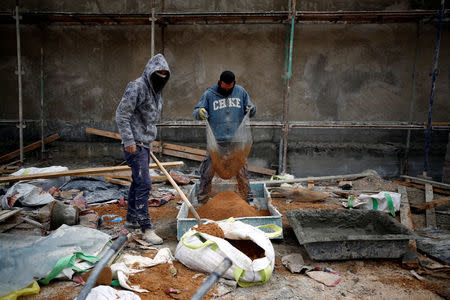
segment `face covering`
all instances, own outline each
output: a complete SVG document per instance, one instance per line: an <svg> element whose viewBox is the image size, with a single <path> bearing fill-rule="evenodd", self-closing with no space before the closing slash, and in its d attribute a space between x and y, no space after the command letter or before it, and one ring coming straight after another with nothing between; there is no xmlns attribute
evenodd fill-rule
<svg viewBox="0 0 450 300"><path fill-rule="evenodd" d="M168 73L164 78L154 73L152 73L150 77L151 84L155 92L157 93L162 90L166 83L167 83L168 77Z"/></svg>
<svg viewBox="0 0 450 300"><path fill-rule="evenodd" d="M230 89L228 91L222 88L219 80L218 85L218 91L221 95L226 97L230 95L233 92L234 86Z"/></svg>

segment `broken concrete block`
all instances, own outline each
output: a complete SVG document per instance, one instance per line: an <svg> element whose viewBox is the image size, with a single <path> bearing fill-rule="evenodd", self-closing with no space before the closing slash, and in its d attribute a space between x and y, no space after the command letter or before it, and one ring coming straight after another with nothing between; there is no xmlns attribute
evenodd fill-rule
<svg viewBox="0 0 450 300"><path fill-rule="evenodd" d="M302 255L299 253L294 253L282 257L282 263L285 267L289 269L290 272L295 273L301 273L302 270L304 270L304 261Z"/></svg>

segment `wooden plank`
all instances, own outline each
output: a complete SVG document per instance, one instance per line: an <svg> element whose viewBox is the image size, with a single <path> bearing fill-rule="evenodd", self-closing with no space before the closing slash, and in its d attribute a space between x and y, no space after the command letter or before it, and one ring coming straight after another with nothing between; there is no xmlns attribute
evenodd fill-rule
<svg viewBox="0 0 450 300"><path fill-rule="evenodd" d="M411 204L411 209L414 211L420 212L429 209L441 206L448 204L450 204L450 197L443 197L430 201L432 202L421 203L415 204Z"/></svg>
<svg viewBox="0 0 450 300"><path fill-rule="evenodd" d="M418 189L425 190L425 189L424 185L417 184L406 182L393 180L392 182L397 184L409 187L413 187ZM450 195L450 191L440 189L436 188L433 188L433 192L436 193L447 195Z"/></svg>
<svg viewBox="0 0 450 300"><path fill-rule="evenodd" d="M197 161L201 161L205 158L204 157L199 155L182 152L163 148L163 152L162 153L166 155L178 157L193 160Z"/></svg>
<svg viewBox="0 0 450 300"><path fill-rule="evenodd" d="M86 133L94 134L97 135L111 138L121 140L121 137L119 133L116 133L102 130L86 127L85 129Z"/></svg>
<svg viewBox="0 0 450 300"><path fill-rule="evenodd" d="M407 194L406 187L402 186L398 186L398 191L401 195L400 216L401 223L411 230L414 230L414 225L411 216L410 205L409 200Z"/></svg>
<svg viewBox="0 0 450 300"><path fill-rule="evenodd" d="M20 155L20 149L19 149L7 154L0 157L0 163L6 161L7 161ZM42 141L38 141L36 142L31 144L24 147L23 150L24 153L32 150L40 148L42 144ZM56 133L44 139L44 144L46 144L54 141L60 138L59 134Z"/></svg>
<svg viewBox="0 0 450 300"><path fill-rule="evenodd" d="M400 176L405 179L410 180L413 182L419 183L422 184L430 184L434 187L437 187L445 189L450 189L450 184L428 180L416 177L407 176L405 175Z"/></svg>
<svg viewBox="0 0 450 300"><path fill-rule="evenodd" d="M268 175L274 175L276 174L276 170L261 168L249 165L248 167L248 171L252 172L257 173Z"/></svg>
<svg viewBox="0 0 450 300"><path fill-rule="evenodd" d="M201 155L202 156L206 156L207 151L205 150L195 148L184 146L177 145L168 143L163 143L163 149L169 149L178 151L187 152L193 154Z"/></svg>
<svg viewBox="0 0 450 300"><path fill-rule="evenodd" d="M400 217L401 223L409 229L413 231L414 230L414 226L411 215L409 199L408 198L407 191L405 186L399 186L398 191L401 195L400 213ZM416 268L420 265L417 256L417 246L415 240L409 240L408 245L408 252L403 256L402 261L402 265L411 268Z"/></svg>
<svg viewBox="0 0 450 300"><path fill-rule="evenodd" d="M30 219L26 217L22 217L21 219L27 223L28 223L34 226L39 228L44 229L44 225L43 225L40 223L36 221Z"/></svg>
<svg viewBox="0 0 450 300"><path fill-rule="evenodd" d="M17 209L13 210L4 210L0 211L0 222L1 222L16 214L22 210L23 209Z"/></svg>
<svg viewBox="0 0 450 300"><path fill-rule="evenodd" d="M0 169L0 174L10 174L16 172L16 170L8 170Z"/></svg>
<svg viewBox="0 0 450 300"><path fill-rule="evenodd" d="M0 225L0 233L7 231L15 227L24 222L22 219L18 219L20 220L16 220L14 223L10 224L4 224Z"/></svg>
<svg viewBox="0 0 450 300"><path fill-rule="evenodd" d="M431 208L426 210L426 223L427 227L437 228L436 223L435 209L433 208ZM426 185L425 183L425 199L426 203L431 202L433 199L433 189L432 185L427 183Z"/></svg>
<svg viewBox="0 0 450 300"><path fill-rule="evenodd" d="M95 174L113 172L127 171L132 170L127 166L117 166L115 167L107 167L91 168L70 170L66 171L54 172L35 174L31 174L16 176L0 177L0 183L7 182L15 182L23 180L27 180L43 178L53 178L67 176L80 176L80 174ZM183 161L176 161L174 162L166 162L162 163L164 167L174 167L183 165ZM148 168L159 168L155 163L151 163Z"/></svg>
<svg viewBox="0 0 450 300"><path fill-rule="evenodd" d="M166 155L198 161L202 161L206 155L207 151L205 150L190 147L186 146L177 145L169 143L162 143L162 153ZM87 127L85 132L89 133L121 140L120 134L112 132L100 130L92 128ZM248 166L248 170L251 172L263 174L268 175L276 175L276 170L261 168L253 166ZM161 143L158 141L154 141L152 144L152 151L156 153L160 152Z"/></svg>
<svg viewBox="0 0 450 300"><path fill-rule="evenodd" d="M129 181L122 180L114 178L109 177L105 177L105 181L108 182L121 185L126 186L131 186L131 182Z"/></svg>

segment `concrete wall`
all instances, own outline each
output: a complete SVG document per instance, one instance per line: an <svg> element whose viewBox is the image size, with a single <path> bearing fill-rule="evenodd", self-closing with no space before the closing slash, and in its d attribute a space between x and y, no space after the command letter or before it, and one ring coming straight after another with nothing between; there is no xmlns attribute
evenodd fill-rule
<svg viewBox="0 0 450 300"><path fill-rule="evenodd" d="M426 122L427 118L436 31L436 24L397 24L296 24L295 34L289 117L295 121L408 121L416 42L418 46L416 73L414 122ZM21 27L22 54L24 74L23 79L24 119L40 118L40 52L42 47L44 51L46 133L60 132L63 141L105 141L83 133L86 126L115 131L114 113L127 83L140 75L150 55L150 26L70 26L52 25L43 27L27 25ZM286 31L286 25L171 25L164 29L164 52L172 70L172 77L164 92L163 120L191 120L192 109L206 88L216 83L220 72L225 69L232 69L237 74L237 82L245 87L258 108L257 120L280 120ZM290 132L289 149L289 171L299 176L344 173L372 167L388 177L398 174L406 131L297 129ZM17 67L15 29L14 25L0 25L0 75L2 98L0 102L0 119L17 119L18 104L17 77L13 74ZM101 12L149 12L151 2L147 1L26 1L26 10ZM195 1L196 5L181 1L165 1L165 11L238 11L287 10L287 1L248 1ZM439 60L440 74L437 81L433 115L433 122L448 122L450 113L449 80L450 50L449 25L444 24ZM299 10L405 9L422 6L421 1L301 1ZM255 145L251 155L253 162L263 167L277 167L280 130L254 129ZM448 139L448 133L434 132L432 146L433 176L440 178ZM179 142L204 143L204 129L163 129L163 139ZM413 133L411 161L414 172L420 173L424 143L422 130ZM4 145L0 155L17 146L18 132L14 125L0 124L0 139ZM39 140L39 126L29 122L24 132L26 141ZM156 49L162 51L162 29L157 27ZM13 1L0 2L0 11L13 8Z"/></svg>
<svg viewBox="0 0 450 300"><path fill-rule="evenodd" d="M26 1L20 1L23 8L27 10L42 11L92 12L123 13L145 13L151 11L152 1L140 0L132 0L114 1L102 0L54 1L28 0ZM162 0L156 2L156 7L160 10L171 12L228 11L279 11L288 10L288 0L241 0L237 1L209 0L184 1L178 0ZM439 8L440 0L348 0L337 1L333 0L308 0L306 1L297 1L296 6L297 10L310 10L314 11L325 10L331 11L336 10L393 10L416 9L435 9ZM3 0L0 4L0 10L5 10L12 9L15 5L15 0Z"/></svg>

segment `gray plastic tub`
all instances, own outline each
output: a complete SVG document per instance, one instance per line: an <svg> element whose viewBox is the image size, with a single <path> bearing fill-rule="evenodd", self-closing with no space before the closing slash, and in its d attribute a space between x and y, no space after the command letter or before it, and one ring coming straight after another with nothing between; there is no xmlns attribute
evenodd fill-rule
<svg viewBox="0 0 450 300"><path fill-rule="evenodd" d="M294 231L299 243L305 247L311 259L318 260L336 260L355 259L378 258L399 258L408 250L408 241L415 238L414 234L406 227L386 213L378 211L366 210L296 210L286 212L287 218Z"/></svg>
<svg viewBox="0 0 450 300"><path fill-rule="evenodd" d="M269 210L271 216L247 217L236 218L234 219L253 226L259 226L263 225L274 224L282 228L282 222L281 218L282 216L276 208L272 205L270 195L264 183L251 183L250 186L254 198L253 202L256 207L261 210ZM188 218L189 208L183 203L177 216L177 239L180 240L184 233L188 231L193 226L198 224L195 218ZM197 197L200 184L196 183L191 190L188 198L192 205L197 206L198 202ZM221 191L229 190L234 191L235 184L222 183L214 185L215 194ZM283 232L282 234L270 239L283 239ZM271 232L271 229L260 229L266 232ZM201 219L204 222L208 219Z"/></svg>

